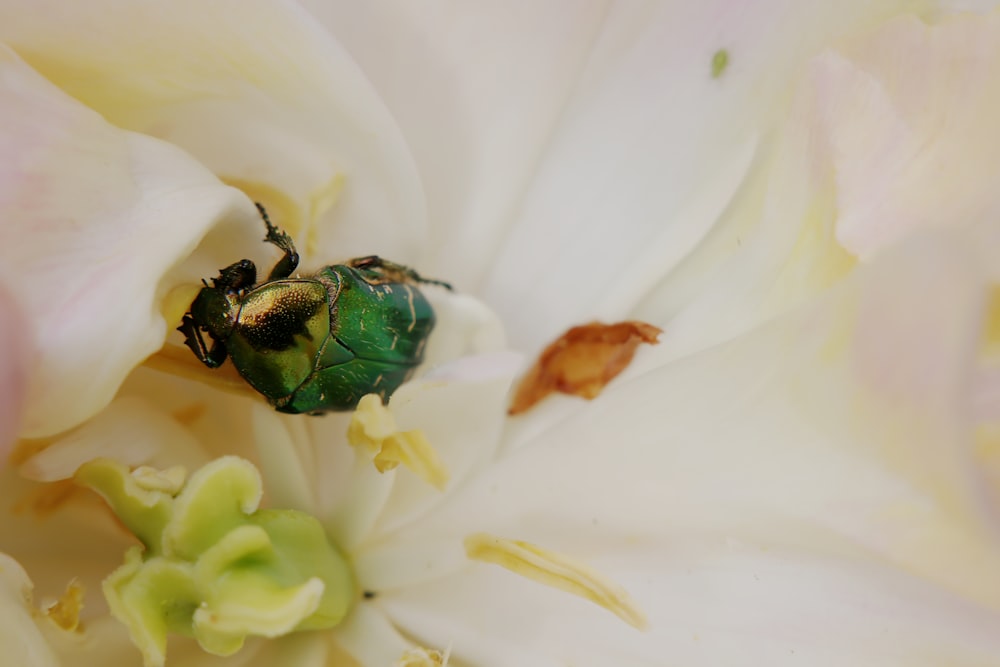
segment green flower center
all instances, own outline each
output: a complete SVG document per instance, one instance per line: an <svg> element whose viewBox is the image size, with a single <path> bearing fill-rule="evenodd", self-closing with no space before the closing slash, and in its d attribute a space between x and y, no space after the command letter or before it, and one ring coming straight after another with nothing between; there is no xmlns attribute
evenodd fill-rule
<svg viewBox="0 0 1000 667"><path fill-rule="evenodd" d="M359 594L348 561L327 539L321 524L313 517L297 510L258 510L263 487L258 470L245 459L229 456L210 462L185 481L182 470L129 469L116 462L100 458L85 465L76 474L77 481L102 495L123 523L144 543L127 551L124 564L104 581L104 592L113 615L127 626L148 667L164 665L168 632L195 638L206 652L229 656L241 648L247 636L275 637L295 631L334 627L344 618Z"/></svg>

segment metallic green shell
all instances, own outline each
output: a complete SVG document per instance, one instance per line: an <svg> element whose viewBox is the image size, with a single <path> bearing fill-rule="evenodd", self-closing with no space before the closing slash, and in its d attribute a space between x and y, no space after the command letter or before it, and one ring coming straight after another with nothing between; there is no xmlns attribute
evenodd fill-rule
<svg viewBox="0 0 1000 667"><path fill-rule="evenodd" d="M382 273L341 265L326 267L310 278L281 280L263 284L245 295L234 329L226 344L233 363L242 376L281 412L296 413L353 409L363 394L376 393L385 399L403 383L422 360L424 348L436 320L431 306L418 288L410 284L386 281Z"/></svg>

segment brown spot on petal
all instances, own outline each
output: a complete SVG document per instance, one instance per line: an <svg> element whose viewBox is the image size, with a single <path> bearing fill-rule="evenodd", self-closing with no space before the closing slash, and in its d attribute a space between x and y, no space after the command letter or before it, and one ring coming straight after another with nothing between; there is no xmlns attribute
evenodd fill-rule
<svg viewBox="0 0 1000 667"><path fill-rule="evenodd" d="M547 347L519 384L508 413L514 415L525 412L551 393L559 392L591 399L600 394L606 384L627 367L640 343L656 344L662 330L652 325L637 321L626 321L610 325L597 322L571 328Z"/></svg>

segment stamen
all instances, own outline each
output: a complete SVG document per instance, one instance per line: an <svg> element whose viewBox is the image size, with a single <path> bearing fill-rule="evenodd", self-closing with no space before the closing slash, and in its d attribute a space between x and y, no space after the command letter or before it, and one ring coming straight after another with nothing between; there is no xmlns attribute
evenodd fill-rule
<svg viewBox="0 0 1000 667"><path fill-rule="evenodd" d="M43 608L42 613L51 621L63 630L71 632L76 630L79 626L80 618L80 613L83 607L83 599L86 588L75 579L69 582L64 593L59 599Z"/></svg>
<svg viewBox="0 0 1000 667"><path fill-rule="evenodd" d="M398 431L393 415L376 394L368 394L360 400L348 428L348 443L373 455L373 463L379 472L391 470L402 464L423 480L443 491L449 479L449 473L430 443L421 430Z"/></svg>
<svg viewBox="0 0 1000 667"><path fill-rule="evenodd" d="M541 548L530 543L502 538L479 532L464 539L465 552L470 559L499 565L515 573L537 582L548 585L591 601L610 611L630 625L640 630L647 629L647 621L644 614L634 604L625 590L585 565L559 554Z"/></svg>

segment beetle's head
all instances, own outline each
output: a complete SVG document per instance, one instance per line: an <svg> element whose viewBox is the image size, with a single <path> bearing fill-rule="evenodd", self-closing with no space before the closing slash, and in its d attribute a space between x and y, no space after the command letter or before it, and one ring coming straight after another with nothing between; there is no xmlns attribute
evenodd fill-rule
<svg viewBox="0 0 1000 667"><path fill-rule="evenodd" d="M238 309L238 305L233 301L238 297L224 289L216 287L203 287L189 308L191 316L199 327L205 328L214 339L223 340L228 338L232 330Z"/></svg>

